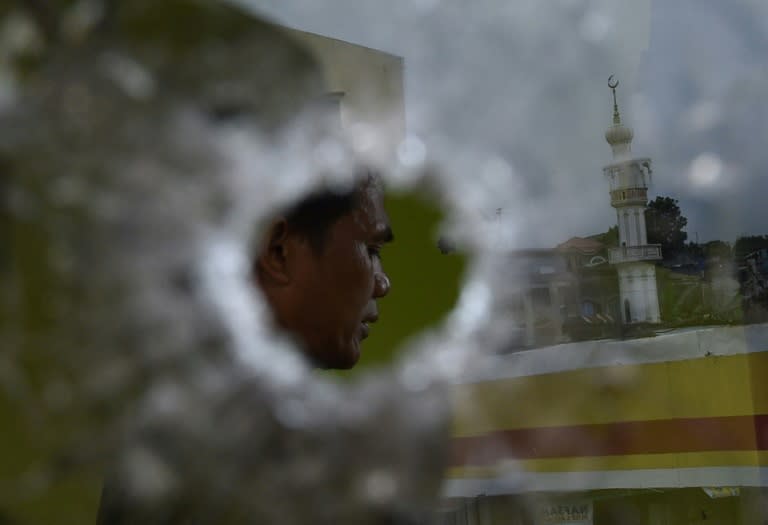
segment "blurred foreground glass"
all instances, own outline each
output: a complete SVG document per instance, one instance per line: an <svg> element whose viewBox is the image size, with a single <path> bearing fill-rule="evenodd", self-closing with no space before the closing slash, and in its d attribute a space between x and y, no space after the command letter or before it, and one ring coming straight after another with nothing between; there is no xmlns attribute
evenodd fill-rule
<svg viewBox="0 0 768 525"><path fill-rule="evenodd" d="M448 415L444 372L433 370L429 352L353 385L339 385L314 373L284 334L275 333L251 272L255 244L269 215L313 191L349 184L360 165L382 161L362 157L340 131L317 62L295 37L244 12L220 3L176 2L135 2L112 12L107 5L81 20L81 4L62 10L62 24L52 27L35 6L4 13L5 37L19 40L3 62L2 158L2 418L1 516L14 523L94 522L102 477L108 477L101 518L104 523L231 523L382 522L418 520L429 514L440 483Z"/></svg>
<svg viewBox="0 0 768 525"><path fill-rule="evenodd" d="M486 2L481 8L425 0L362 5L339 0L332 3L265 1L258 6L285 24L400 55L351 60L361 47L293 30L288 37L242 13L187 2L136 3L118 15L91 2L75 3L57 32L38 10L38 20L4 8L0 83L3 234L2 276L3 416L12 432L3 433L2 507L12 520L41 524L95 512L101 473L116 459L137 500L194 514L205 522L426 522L441 484L437 521L448 523L760 523L764 521L767 315L764 157L766 8L762 3L561 1ZM371 371L342 386L309 371L290 343L267 328L262 300L246 286L251 244L270 212L315 188L343 183L360 163L377 167L392 190L427 189L447 214L434 258L456 275L458 254L469 255L462 289L446 322L414 340L391 369ZM451 305L456 297L449 293L403 305ZM414 278L403 293L432 294ZM614 100L604 82L613 73L619 81ZM369 86L359 90L345 87L350 76ZM451 440L441 432L452 417Z"/></svg>

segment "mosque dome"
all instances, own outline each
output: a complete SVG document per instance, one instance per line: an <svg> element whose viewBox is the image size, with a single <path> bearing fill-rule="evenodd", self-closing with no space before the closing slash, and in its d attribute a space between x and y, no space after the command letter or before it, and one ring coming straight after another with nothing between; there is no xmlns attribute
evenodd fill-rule
<svg viewBox="0 0 768 525"><path fill-rule="evenodd" d="M606 130L605 136L606 140L611 146L630 143L632 141L634 134L631 128L624 126L620 123L613 125Z"/></svg>

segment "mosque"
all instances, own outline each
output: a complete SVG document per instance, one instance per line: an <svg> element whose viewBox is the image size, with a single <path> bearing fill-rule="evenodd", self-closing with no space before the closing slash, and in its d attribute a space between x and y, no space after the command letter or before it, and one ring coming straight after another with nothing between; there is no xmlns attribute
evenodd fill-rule
<svg viewBox="0 0 768 525"><path fill-rule="evenodd" d="M661 316L655 262L662 259L661 245L648 243L645 213L652 173L650 158L632 156L633 130L622 123L616 96L617 82L611 77L609 84L613 92L613 124L605 131L605 137L612 150L612 160L602 169L609 188L610 204L616 211L617 239L609 240L597 236L572 238L551 249L516 250L510 254L510 260L520 273L518 280L526 286L509 302L510 318L518 320L518 337L510 342L508 351L586 339L595 339L620 336L620 325L653 325L661 322Z"/></svg>
<svg viewBox="0 0 768 525"><path fill-rule="evenodd" d="M648 201L647 192L651 174L651 161L647 158L633 158L631 153L632 129L622 125L616 98L617 82L608 81L613 93L614 105L613 124L606 132L605 136L612 149L613 162L604 168L604 173L610 184L611 205L616 209L620 246L609 250L609 262L617 266L623 323L643 322L656 323L660 322L660 314L654 262L661 259L661 245L649 245L647 241L645 210Z"/></svg>

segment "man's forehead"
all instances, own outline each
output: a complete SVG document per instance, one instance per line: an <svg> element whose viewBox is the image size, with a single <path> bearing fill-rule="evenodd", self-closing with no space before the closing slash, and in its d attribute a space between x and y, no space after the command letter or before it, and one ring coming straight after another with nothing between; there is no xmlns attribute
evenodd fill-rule
<svg viewBox="0 0 768 525"><path fill-rule="evenodd" d="M383 187L378 183L374 177L363 183L360 188L359 203L355 214L363 227L372 235L374 239L380 242L389 242L394 239L389 218L384 207Z"/></svg>

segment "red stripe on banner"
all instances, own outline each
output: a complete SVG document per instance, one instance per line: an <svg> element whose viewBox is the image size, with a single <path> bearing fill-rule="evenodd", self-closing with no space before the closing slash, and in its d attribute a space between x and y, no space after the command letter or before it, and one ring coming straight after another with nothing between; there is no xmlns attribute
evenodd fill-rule
<svg viewBox="0 0 768 525"><path fill-rule="evenodd" d="M550 427L542 427L499 431L479 436L453 438L452 443L452 466L487 466L503 459L526 459L690 452L768 450L768 415L730 416L704 418L688 418Z"/></svg>

